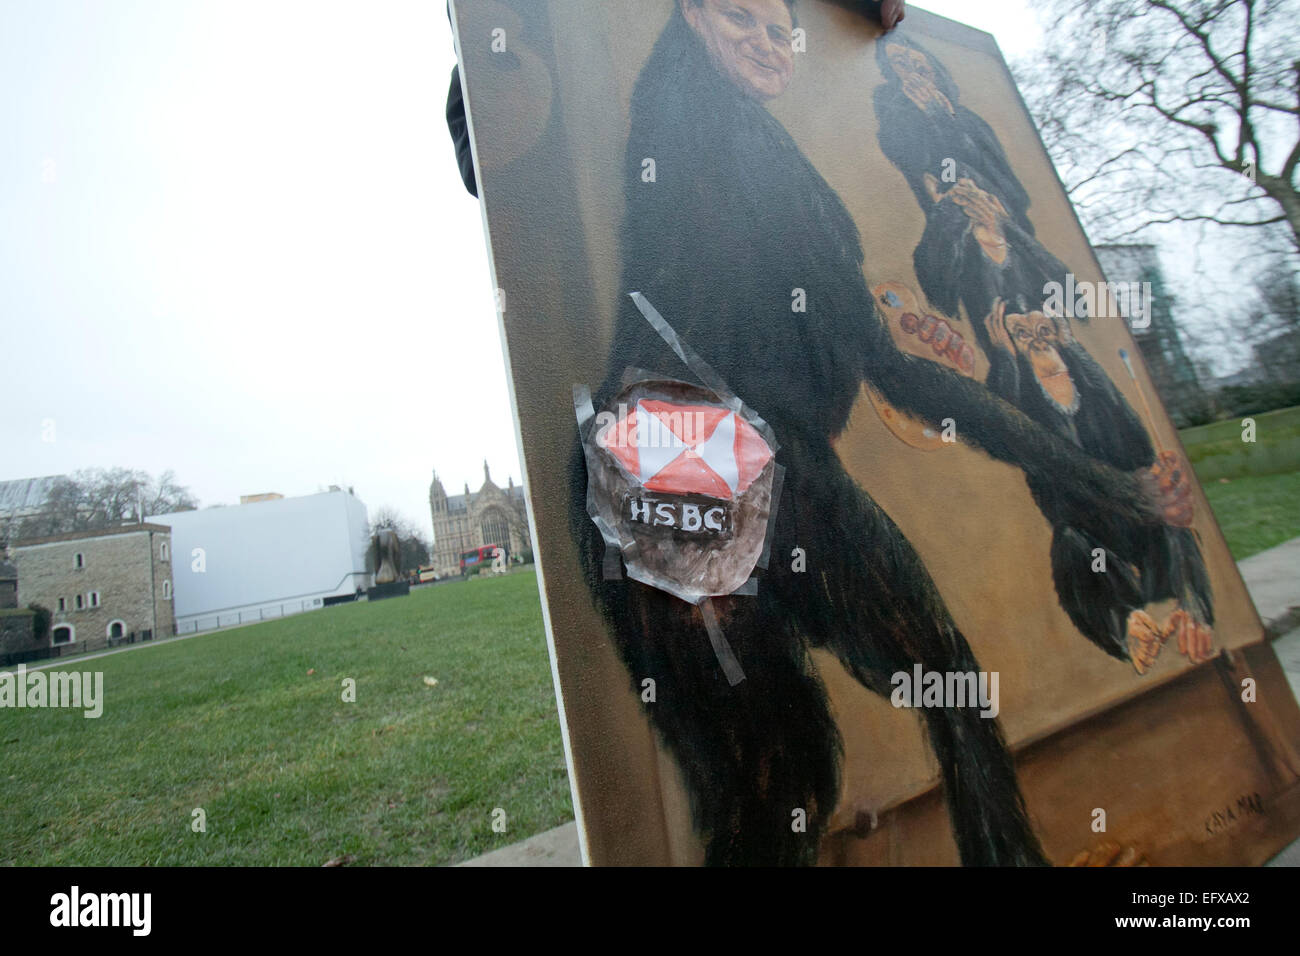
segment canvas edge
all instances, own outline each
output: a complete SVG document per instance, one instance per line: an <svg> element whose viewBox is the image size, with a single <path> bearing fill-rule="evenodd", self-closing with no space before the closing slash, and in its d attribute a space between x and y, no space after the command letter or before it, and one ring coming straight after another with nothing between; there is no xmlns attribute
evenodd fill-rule
<svg viewBox="0 0 1300 956"><path fill-rule="evenodd" d="M532 498L534 487L523 443L521 423L503 310L496 308L496 313L518 454L523 471L528 508L528 518L552 678L582 862L585 867L591 865L586 827L570 735L564 695L559 673L557 653L549 605L546 578ZM480 193L479 204L488 259L490 280L494 291L499 287L488 216L486 193L474 130L474 123L468 87L462 74L462 83L465 88L464 102L474 170ZM460 0L449 0L450 18L458 65L464 62L460 33Z"/></svg>

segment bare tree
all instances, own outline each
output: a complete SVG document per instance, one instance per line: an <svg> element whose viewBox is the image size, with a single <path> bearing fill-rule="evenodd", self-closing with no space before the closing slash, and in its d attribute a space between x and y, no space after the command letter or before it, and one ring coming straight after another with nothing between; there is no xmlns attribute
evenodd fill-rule
<svg viewBox="0 0 1300 956"><path fill-rule="evenodd" d="M174 472L170 469L163 472L156 480L150 479L141 488L141 501L143 505L143 517L154 516L197 509L198 503L186 488L178 483Z"/></svg>
<svg viewBox="0 0 1300 956"><path fill-rule="evenodd" d="M1202 223L1234 227L1283 227L1295 248L1300 249L1300 196L1296 186L1300 152L1300 62L1295 41L1300 32L1298 0L1044 0L1053 27L1044 57L1016 66L1017 77L1070 194L1095 241L1123 241L1153 224Z"/></svg>
<svg viewBox="0 0 1300 956"><path fill-rule="evenodd" d="M1272 255L1256 280L1256 287L1263 306L1262 312L1265 319L1263 323L1265 337L1270 337L1276 334L1300 332L1300 284L1294 264L1284 256Z"/></svg>
<svg viewBox="0 0 1300 956"><path fill-rule="evenodd" d="M187 489L179 485L171 471L164 472L156 481L143 471L121 468L81 470L55 481L48 495L41 513L22 520L17 537L27 538L112 527L134 521L142 521L145 517L196 509L197 502Z"/></svg>
<svg viewBox="0 0 1300 956"><path fill-rule="evenodd" d="M1276 383L1292 383L1300 381L1300 285L1294 257L1276 251L1265 256L1265 263L1255 279L1255 292L1259 302L1257 327L1251 337L1258 366L1266 380Z"/></svg>

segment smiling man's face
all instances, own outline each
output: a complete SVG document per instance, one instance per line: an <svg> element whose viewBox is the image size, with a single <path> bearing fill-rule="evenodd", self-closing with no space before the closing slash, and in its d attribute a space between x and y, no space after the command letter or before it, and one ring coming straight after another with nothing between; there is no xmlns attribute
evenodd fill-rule
<svg viewBox="0 0 1300 956"><path fill-rule="evenodd" d="M771 99L783 93L793 77L794 65L792 42L793 18L784 0L704 0L698 5L692 0L682 0L683 11L689 24L704 43L716 68L746 94L760 101Z"/></svg>

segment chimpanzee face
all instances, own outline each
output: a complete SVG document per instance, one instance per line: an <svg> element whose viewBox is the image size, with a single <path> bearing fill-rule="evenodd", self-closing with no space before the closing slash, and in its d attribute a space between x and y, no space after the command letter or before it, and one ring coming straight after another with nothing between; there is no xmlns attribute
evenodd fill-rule
<svg viewBox="0 0 1300 956"><path fill-rule="evenodd" d="M923 110L941 108L951 112L951 105L938 86L936 70L926 54L900 43L892 43L887 47L886 54L891 65L898 76L905 94Z"/></svg>
<svg viewBox="0 0 1300 956"><path fill-rule="evenodd" d="M1077 392L1069 371L1060 354L1062 344L1060 331L1054 319L1039 311L1033 311L1027 314L1006 314L1005 325L1016 352L1027 359L1045 395L1063 411L1072 412L1077 408Z"/></svg>
<svg viewBox="0 0 1300 956"><path fill-rule="evenodd" d="M933 85L936 79L934 71L928 59L922 52L899 43L891 43L886 52L892 66L902 79L912 75Z"/></svg>
<svg viewBox="0 0 1300 956"><path fill-rule="evenodd" d="M757 100L763 101L779 96L785 91L793 77L794 63L792 38L793 20L791 12L784 0L683 0L682 9L688 23L705 44L714 66L743 92Z"/></svg>

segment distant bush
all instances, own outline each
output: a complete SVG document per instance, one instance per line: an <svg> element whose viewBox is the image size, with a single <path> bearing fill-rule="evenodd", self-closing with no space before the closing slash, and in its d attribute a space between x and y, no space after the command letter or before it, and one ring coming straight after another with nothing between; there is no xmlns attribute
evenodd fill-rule
<svg viewBox="0 0 1300 956"><path fill-rule="evenodd" d="M1272 383L1223 387L1214 396L1221 417L1236 417L1261 413L1300 405L1300 382L1278 384Z"/></svg>
<svg viewBox="0 0 1300 956"><path fill-rule="evenodd" d="M28 610L34 612L33 625L33 636L37 642L42 642L48 638L52 621L52 615L49 609L39 604L34 603L28 605Z"/></svg>

